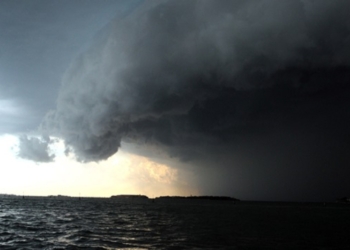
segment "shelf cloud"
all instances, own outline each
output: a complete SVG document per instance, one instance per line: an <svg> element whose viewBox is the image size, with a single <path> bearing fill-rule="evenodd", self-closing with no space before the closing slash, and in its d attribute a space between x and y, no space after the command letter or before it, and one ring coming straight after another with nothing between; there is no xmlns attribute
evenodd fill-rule
<svg viewBox="0 0 350 250"><path fill-rule="evenodd" d="M242 159L247 155L260 160L261 169L268 166L286 165L283 160L298 158L298 165L308 165L311 172L318 163L309 161L301 150L306 145L312 147L317 140L318 144L311 151L326 158L336 155L334 150L349 142L344 136L349 129L349 95L350 35L349 1L274 0L244 1L177 0L173 1L147 1L124 18L113 21L104 31L99 39L73 62L64 77L57 101L56 109L48 113L40 127L43 133L63 138L68 150L74 152L78 160L85 162L103 160L117 152L122 141L158 147L173 157L208 165L208 159L228 159L220 165L225 169L231 169L235 153L240 152L241 164L247 165L247 160ZM275 159L266 152L276 152L280 154ZM333 149L330 145L336 142L338 138L342 138ZM286 138L283 143L277 138Z"/></svg>

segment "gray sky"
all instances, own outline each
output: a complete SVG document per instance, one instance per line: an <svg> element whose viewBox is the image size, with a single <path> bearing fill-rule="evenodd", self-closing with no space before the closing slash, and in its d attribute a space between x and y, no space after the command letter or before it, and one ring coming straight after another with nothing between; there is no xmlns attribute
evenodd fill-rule
<svg viewBox="0 0 350 250"><path fill-rule="evenodd" d="M324 1L298 0L226 0L175 0L146 1L136 7L128 2L69 2L65 5L61 2L2 2L3 5L26 3L25 11L17 6L7 6L7 19L0 22L7 34L1 53L1 84L2 102L8 107L1 110L4 121L0 129L9 132L17 132L32 129L42 121L40 128L42 134L59 137L65 141L66 149L82 162L103 161L116 153L122 141L139 146L138 154L156 157L149 147L177 160L173 167L181 168L181 162L195 172L201 191L206 194L223 194L258 199L328 200L347 195L350 190L348 179L350 158L347 153L350 143L349 133L350 123L350 89L348 83L350 72L350 20L349 15L350 3L346 0ZM39 161L50 161L54 158L46 152L50 141L22 137L21 156ZM99 30L112 19L107 28Z"/></svg>
<svg viewBox="0 0 350 250"><path fill-rule="evenodd" d="M0 133L21 132L36 129L47 111L55 108L55 104L62 77L74 58L88 47L92 41L111 20L125 15L141 1L111 0L94 1L88 0L75 1L65 0L33 0L29 1L23 0L5 0L0 2L0 28L1 32L0 43L0 102L1 106L0 111L1 118L0 127Z"/></svg>

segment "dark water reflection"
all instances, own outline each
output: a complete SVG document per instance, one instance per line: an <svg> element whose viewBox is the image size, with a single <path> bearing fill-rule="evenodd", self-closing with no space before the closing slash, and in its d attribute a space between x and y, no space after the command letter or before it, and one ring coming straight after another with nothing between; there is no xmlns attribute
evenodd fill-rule
<svg viewBox="0 0 350 250"><path fill-rule="evenodd" d="M350 206L311 204L244 203L234 204L230 202L212 201L187 201L179 203L146 202L140 203L119 202L109 199L32 199L0 199L0 249L282 249L350 249Z"/></svg>

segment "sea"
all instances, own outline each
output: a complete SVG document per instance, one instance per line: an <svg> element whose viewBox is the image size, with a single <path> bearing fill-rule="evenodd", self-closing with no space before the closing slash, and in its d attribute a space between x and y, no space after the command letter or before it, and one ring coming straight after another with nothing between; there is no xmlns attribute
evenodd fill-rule
<svg viewBox="0 0 350 250"><path fill-rule="evenodd" d="M0 249L14 249L18 250L41 249L170 249L350 249L350 204L324 203L252 202L243 201L239 202L202 200L182 200L159 201L155 200L139 201L122 201L105 198L74 198L66 199L41 197L43 198L17 198L0 198Z"/></svg>

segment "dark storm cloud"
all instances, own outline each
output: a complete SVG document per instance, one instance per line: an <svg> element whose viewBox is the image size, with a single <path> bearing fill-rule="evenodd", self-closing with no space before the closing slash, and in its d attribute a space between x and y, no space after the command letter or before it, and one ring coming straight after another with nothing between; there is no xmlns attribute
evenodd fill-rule
<svg viewBox="0 0 350 250"><path fill-rule="evenodd" d="M48 137L36 138L38 137L29 137L24 135L19 138L19 147L18 156L24 159L27 159L32 160L36 162L51 162L53 161L55 156L54 154L50 154L49 145L53 141Z"/></svg>
<svg viewBox="0 0 350 250"><path fill-rule="evenodd" d="M317 93L331 89L347 88L343 83L349 64L349 49L346 45L349 38L349 21L346 10L350 4L346 1L243 1L154 1L146 4L123 20L112 23L110 34L75 61L65 76L57 104L57 110L50 114L43 125L44 129L56 131L75 151L80 158L88 161L104 159L116 151L121 139L156 143L171 147L183 146L190 147L197 144L220 144L231 140L235 133L247 133L266 129L276 120L292 118L293 113L305 113L303 105L314 105L308 103Z"/></svg>
<svg viewBox="0 0 350 250"><path fill-rule="evenodd" d="M41 127L43 131L63 138L67 146L83 161L96 161L108 158L118 150L121 140L134 143L155 146L183 160L189 160L202 167L200 171L209 173L214 169L220 169L228 175L213 184L226 180L222 186L234 186L248 176L251 169L251 180L258 179L253 187L264 186L263 180L272 169L276 169L267 186L271 189L282 190L284 184L288 185L294 182L287 175L297 178L299 169L303 176L317 176L312 183L320 183L319 167L327 169L326 160L336 159L338 173L345 174L343 166L348 159L339 160L339 149L348 146L349 111L349 89L348 85L350 60L350 34L349 1L309 1L305 0L265 1L196 1L179 0L175 1L148 1L124 19L111 22L109 32L73 63L65 75L57 102L57 108L48 114ZM241 174L242 179L233 185L229 177L234 169ZM299 179L304 182L313 177ZM248 194L249 188L241 191ZM279 180L278 173L285 182Z"/></svg>

